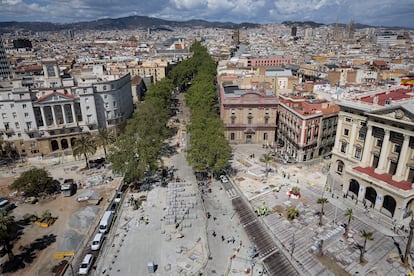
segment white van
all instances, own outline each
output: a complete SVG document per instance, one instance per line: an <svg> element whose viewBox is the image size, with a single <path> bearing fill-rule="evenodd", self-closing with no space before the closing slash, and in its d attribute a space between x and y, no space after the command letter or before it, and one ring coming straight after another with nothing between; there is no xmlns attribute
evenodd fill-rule
<svg viewBox="0 0 414 276"><path fill-rule="evenodd" d="M94 238L92 242L91 243L91 250L95 251L100 249L101 246L104 238L104 234L102 233L97 233Z"/></svg>
<svg viewBox="0 0 414 276"><path fill-rule="evenodd" d="M113 216L113 212L111 211L106 211L103 216L100 222L99 228L99 232L104 233L108 232L112 223Z"/></svg>

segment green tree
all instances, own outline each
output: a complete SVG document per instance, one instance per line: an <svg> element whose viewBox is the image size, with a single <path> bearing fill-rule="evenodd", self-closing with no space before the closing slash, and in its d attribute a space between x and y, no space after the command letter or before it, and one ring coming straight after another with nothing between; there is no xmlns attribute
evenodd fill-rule
<svg viewBox="0 0 414 276"><path fill-rule="evenodd" d="M354 211L350 208L348 208L345 213L344 216L346 216L348 218L348 222L346 226L344 236L347 237L349 232L351 220L353 220L355 218L353 212Z"/></svg>
<svg viewBox="0 0 414 276"><path fill-rule="evenodd" d="M322 226L323 224L324 205L329 202L327 198L318 198L316 203L321 205L321 208L319 216L319 226Z"/></svg>
<svg viewBox="0 0 414 276"><path fill-rule="evenodd" d="M292 206L287 209L287 215L288 219L292 220L297 218L299 216L299 212L296 208L295 206Z"/></svg>
<svg viewBox="0 0 414 276"><path fill-rule="evenodd" d="M273 157L269 154L266 153L262 155L260 159L261 162L265 163L266 167L266 177L268 176L269 170L269 164L273 159Z"/></svg>
<svg viewBox="0 0 414 276"><path fill-rule="evenodd" d="M10 186L10 190L16 190L20 192L24 192L26 196L30 197L31 195L36 197L45 194L52 194L59 190L60 186L49 176L47 171L43 169L37 168L33 168L29 170L22 173L20 177L15 180Z"/></svg>
<svg viewBox="0 0 414 276"><path fill-rule="evenodd" d="M107 148L110 144L114 143L116 139L115 135L106 128L102 128L98 130L98 133L95 138L96 138L97 145L102 146L104 150L105 159L107 159Z"/></svg>
<svg viewBox="0 0 414 276"><path fill-rule="evenodd" d="M363 263L364 261L364 255L366 251L366 248L367 240L374 240L373 236L373 232L365 231L367 230L362 230L360 234L360 235L364 240L362 248L360 248L360 262Z"/></svg>
<svg viewBox="0 0 414 276"><path fill-rule="evenodd" d="M88 157L96 153L97 147L96 141L89 135L82 135L76 139L74 143L73 150L73 155L77 157L79 157L83 155L86 163L86 168L90 168L89 167Z"/></svg>
<svg viewBox="0 0 414 276"><path fill-rule="evenodd" d="M4 247L8 255L9 261L13 261L14 259L12 239L13 226L15 223L15 218L10 213L5 210L0 210L0 238L4 245Z"/></svg>

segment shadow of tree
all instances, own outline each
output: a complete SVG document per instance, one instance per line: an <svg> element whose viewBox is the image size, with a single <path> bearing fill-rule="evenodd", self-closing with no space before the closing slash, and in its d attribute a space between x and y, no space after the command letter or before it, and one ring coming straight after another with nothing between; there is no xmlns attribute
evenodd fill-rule
<svg viewBox="0 0 414 276"><path fill-rule="evenodd" d="M22 248L22 253L14 256L14 259L8 261L4 263L2 272L5 273L11 272L15 272L18 270L24 268L28 264L32 263L36 257L36 253L46 248L55 242L56 242L56 235L52 234L49 234L35 240L28 246Z"/></svg>

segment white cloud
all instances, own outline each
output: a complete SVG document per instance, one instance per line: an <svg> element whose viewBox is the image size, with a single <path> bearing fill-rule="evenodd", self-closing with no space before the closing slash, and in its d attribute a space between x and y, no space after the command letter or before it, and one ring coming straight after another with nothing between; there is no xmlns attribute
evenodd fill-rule
<svg viewBox="0 0 414 276"><path fill-rule="evenodd" d="M0 2L3 6L3 4L6 5L15 5L21 3L21 0L1 0Z"/></svg>
<svg viewBox="0 0 414 276"><path fill-rule="evenodd" d="M171 2L174 6L175 8L180 9L184 9L188 10L201 8L206 6L207 5L207 1L205 0L171 0Z"/></svg>
<svg viewBox="0 0 414 276"><path fill-rule="evenodd" d="M279 22L287 20L294 21L310 20L322 23L346 23L352 19L358 23L375 25L402 26L414 27L414 6L412 0L399 0L397 5L394 0L262 0L152 0L144 2L135 0L74 0L70 1L64 0L0 0L0 21L42 21L63 22L84 21L107 17L116 18L134 14L157 17L172 20L202 19L212 21L225 21L261 23Z"/></svg>

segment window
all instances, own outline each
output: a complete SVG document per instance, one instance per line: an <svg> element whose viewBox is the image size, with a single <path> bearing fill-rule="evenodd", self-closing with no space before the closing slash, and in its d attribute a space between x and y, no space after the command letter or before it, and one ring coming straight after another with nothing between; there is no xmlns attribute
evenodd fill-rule
<svg viewBox="0 0 414 276"><path fill-rule="evenodd" d="M231 109L231 115L235 115L236 114L235 109Z"/></svg>
<svg viewBox="0 0 414 276"><path fill-rule="evenodd" d="M85 94L87 93L87 89L85 87L83 90L84 95Z"/></svg>
<svg viewBox="0 0 414 276"><path fill-rule="evenodd" d="M388 173L391 175L395 175L397 168L397 161L391 160Z"/></svg>
<svg viewBox="0 0 414 276"><path fill-rule="evenodd" d="M25 112L24 115L24 117L29 117L29 113Z"/></svg>
<svg viewBox="0 0 414 276"><path fill-rule="evenodd" d="M107 95L104 95L104 99L107 99Z"/></svg>
<svg viewBox="0 0 414 276"><path fill-rule="evenodd" d="M396 153L400 153L401 151L401 145L395 144L394 143L393 152Z"/></svg>
<svg viewBox="0 0 414 276"><path fill-rule="evenodd" d="M117 107L117 102L115 101L113 101L113 107Z"/></svg>
<svg viewBox="0 0 414 276"><path fill-rule="evenodd" d="M17 113L15 112L12 113L13 118L17 118Z"/></svg>
<svg viewBox="0 0 414 276"><path fill-rule="evenodd" d="M263 140L267 141L268 139L268 133L264 133L263 136Z"/></svg>
<svg viewBox="0 0 414 276"><path fill-rule="evenodd" d="M107 90L107 86L105 84L103 87L104 92L105 91Z"/></svg>
<svg viewBox="0 0 414 276"><path fill-rule="evenodd" d="M109 108L109 103L105 102L104 105L105 108Z"/></svg>
<svg viewBox="0 0 414 276"><path fill-rule="evenodd" d="M348 122L352 122L352 118L348 117L345 117L345 121Z"/></svg>
<svg viewBox="0 0 414 276"><path fill-rule="evenodd" d="M0 104L0 110L3 109L4 105Z"/></svg>
<svg viewBox="0 0 414 276"><path fill-rule="evenodd" d="M90 106L86 106L86 110L89 110L90 108Z"/></svg>
<svg viewBox="0 0 414 276"><path fill-rule="evenodd" d="M28 130L31 130L32 128L32 122L26 122L26 126Z"/></svg>
<svg viewBox="0 0 414 276"><path fill-rule="evenodd" d="M235 133L233 132L231 133L230 134L230 140L235 140Z"/></svg>
<svg viewBox="0 0 414 276"><path fill-rule="evenodd" d="M359 160L361 159L362 153L362 148L360 146L356 146L355 149L354 157Z"/></svg>
<svg viewBox="0 0 414 276"><path fill-rule="evenodd" d="M7 119L7 114L6 113L2 113L2 119Z"/></svg>
<svg viewBox="0 0 414 276"><path fill-rule="evenodd" d="M342 173L344 168L344 164L341 160L340 162L339 160L337 168L337 172Z"/></svg>
<svg viewBox="0 0 414 276"><path fill-rule="evenodd" d="M363 141L365 138L365 133L364 133L360 131L359 130L358 139L359 140Z"/></svg>
<svg viewBox="0 0 414 276"><path fill-rule="evenodd" d="M10 108L14 108L14 104L12 104L14 103L10 104Z"/></svg>
<svg viewBox="0 0 414 276"><path fill-rule="evenodd" d="M377 139L376 142L376 147L382 147L382 139Z"/></svg>
<svg viewBox="0 0 414 276"><path fill-rule="evenodd" d="M270 123L269 122L269 118L267 117L265 117L264 122L266 124Z"/></svg>
<svg viewBox="0 0 414 276"><path fill-rule="evenodd" d="M349 134L349 129L345 128L343 134L344 136L348 136Z"/></svg>
<svg viewBox="0 0 414 276"><path fill-rule="evenodd" d="M19 122L15 122L15 127L16 129L20 129L20 127Z"/></svg>
<svg viewBox="0 0 414 276"><path fill-rule="evenodd" d="M365 121L361 121L360 124L361 128L362 127L366 126L366 122Z"/></svg>
<svg viewBox="0 0 414 276"><path fill-rule="evenodd" d="M231 124L235 124L235 120L236 118L235 117L231 117Z"/></svg>
<svg viewBox="0 0 414 276"><path fill-rule="evenodd" d="M23 109L26 109L27 107L26 103L25 105L24 103L22 106Z"/></svg>
<svg viewBox="0 0 414 276"><path fill-rule="evenodd" d="M346 153L347 143L346 141L342 141L341 143L341 147L340 150L342 153Z"/></svg>
<svg viewBox="0 0 414 276"><path fill-rule="evenodd" d="M89 98L85 98L85 103L88 103L89 102Z"/></svg>

